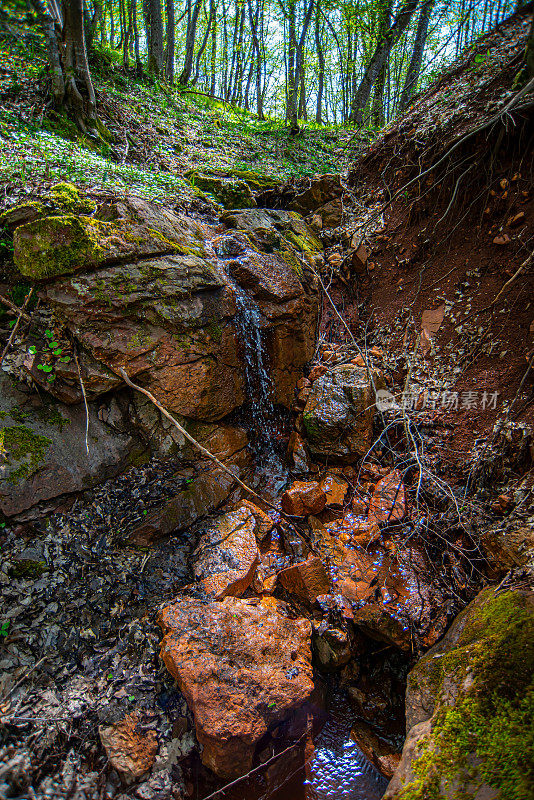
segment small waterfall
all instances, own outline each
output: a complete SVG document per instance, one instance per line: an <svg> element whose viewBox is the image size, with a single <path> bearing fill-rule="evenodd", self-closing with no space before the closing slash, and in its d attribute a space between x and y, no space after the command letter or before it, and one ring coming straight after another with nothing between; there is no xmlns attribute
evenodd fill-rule
<svg viewBox="0 0 534 800"><path fill-rule="evenodd" d="M262 315L258 306L254 300L237 282L230 273L232 260L246 257L246 247L231 234L218 239L214 249L219 268L234 291L236 304L236 313L234 322L240 346L242 347L244 360L246 391L250 405L251 417L250 423L253 435L253 446L262 466L268 466L270 472L280 474L285 472L282 462L276 450L275 442L277 413L273 400L274 392L273 384L268 372L266 356L261 330Z"/></svg>
<svg viewBox="0 0 534 800"><path fill-rule="evenodd" d="M276 419L277 414L273 401L274 388L265 364L265 352L261 332L261 312L252 298L232 280L236 301L235 325L244 354L246 388L251 410L251 422L255 437L254 445L258 455L274 466L279 460L275 445Z"/></svg>

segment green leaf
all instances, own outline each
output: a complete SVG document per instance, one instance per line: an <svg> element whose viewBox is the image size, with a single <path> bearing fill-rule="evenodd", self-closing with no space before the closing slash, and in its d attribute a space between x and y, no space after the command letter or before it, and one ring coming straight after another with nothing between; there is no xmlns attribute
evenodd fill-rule
<svg viewBox="0 0 534 800"><path fill-rule="evenodd" d="M0 626L0 636L5 637L8 635L8 631L10 626L10 620L5 620Z"/></svg>
<svg viewBox="0 0 534 800"><path fill-rule="evenodd" d="M49 343L49 347L52 349L57 348L59 347L59 343L54 341L52 341Z"/></svg>
<svg viewBox="0 0 534 800"><path fill-rule="evenodd" d="M49 381L47 382L52 382L56 379L56 375L52 374L53 375L49 375L47 379Z"/></svg>
<svg viewBox="0 0 534 800"><path fill-rule="evenodd" d="M46 329L45 332L45 336L50 339L52 338L52 332L48 329Z"/></svg>
<svg viewBox="0 0 534 800"><path fill-rule="evenodd" d="M50 365L42 365L42 369L45 373L49 373L53 371L53 367Z"/></svg>
<svg viewBox="0 0 534 800"><path fill-rule="evenodd" d="M37 349L35 345L34 347L33 345L29 347L29 353L31 354L35 354L37 353Z"/></svg>
<svg viewBox="0 0 534 800"><path fill-rule="evenodd" d="M133 701L135 700L135 696L134 695L130 695L129 697L128 695L128 699L129 701Z"/></svg>
<svg viewBox="0 0 534 800"><path fill-rule="evenodd" d="M38 364L37 367L37 369L42 370L44 369L44 365L40 364Z"/></svg>
<svg viewBox="0 0 534 800"><path fill-rule="evenodd" d="M70 361L71 359L71 357L69 356L65 356L61 358L60 357L60 361L66 363Z"/></svg>
<svg viewBox="0 0 534 800"><path fill-rule="evenodd" d="M61 355L62 351L62 349L60 348L56 348L58 349L53 350L53 354L56 356L57 356Z"/></svg>

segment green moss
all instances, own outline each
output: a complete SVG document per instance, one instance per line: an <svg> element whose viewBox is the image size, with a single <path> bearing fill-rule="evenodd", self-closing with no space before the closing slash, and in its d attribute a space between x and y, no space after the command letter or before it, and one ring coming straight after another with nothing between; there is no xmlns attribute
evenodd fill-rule
<svg viewBox="0 0 534 800"><path fill-rule="evenodd" d="M207 332L212 339L217 343L220 343L222 339L222 329L220 325L216 322L212 322L207 328Z"/></svg>
<svg viewBox="0 0 534 800"><path fill-rule="evenodd" d="M102 251L97 234L84 221L89 218L80 218L72 215L52 216L23 225L17 228L14 235L15 253L15 263L22 274L34 279L44 279L71 273L84 264L96 264Z"/></svg>
<svg viewBox="0 0 534 800"><path fill-rule="evenodd" d="M17 467L9 472L7 478L10 482L15 483L34 474L44 459L46 451L51 444L51 440L36 433L24 425L17 425L0 429L0 452L10 466L13 462L20 462Z"/></svg>
<svg viewBox="0 0 534 800"><path fill-rule="evenodd" d="M312 235L303 233L299 234L292 230L286 230L284 233L285 238L303 253L309 255L321 251L322 247L318 239Z"/></svg>
<svg viewBox="0 0 534 800"><path fill-rule="evenodd" d="M299 278L303 278L303 267L301 262L296 255L292 251L286 250L281 250L279 254L288 266L296 273Z"/></svg>
<svg viewBox="0 0 534 800"><path fill-rule="evenodd" d="M412 766L415 778L399 793L398 800L436 800L445 796L459 800L472 797L483 783L497 790L502 800L522 800L530 796L534 782L534 616L524 595L510 590L494 597L492 590L487 590L480 601L464 611L463 626L456 648L434 660L431 654L419 663L410 677L412 687L425 683L440 698L442 692L450 693L450 685L463 686L458 699L452 706L444 702L435 715L431 734L419 742Z"/></svg>
<svg viewBox="0 0 534 800"><path fill-rule="evenodd" d="M86 198L82 199L78 188L72 183L61 182L52 186L50 192L51 198L56 206L62 210L70 213L89 214L93 213L96 208L96 204L92 201Z"/></svg>
<svg viewBox="0 0 534 800"><path fill-rule="evenodd" d="M31 578L38 579L43 573L48 571L48 566L46 562L29 559L20 559L10 570L10 576L17 578Z"/></svg>

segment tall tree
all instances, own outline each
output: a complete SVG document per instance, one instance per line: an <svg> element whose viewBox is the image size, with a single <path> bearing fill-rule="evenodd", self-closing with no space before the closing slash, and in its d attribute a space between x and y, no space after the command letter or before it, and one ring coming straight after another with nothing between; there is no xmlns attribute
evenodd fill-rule
<svg viewBox="0 0 534 800"><path fill-rule="evenodd" d="M435 0L425 0L421 8L412 53L405 80L399 104L399 110L402 112L408 108L412 97L416 90L422 64L424 52L428 34L429 23Z"/></svg>
<svg viewBox="0 0 534 800"><path fill-rule="evenodd" d="M157 76L161 76L163 72L164 62L163 29L163 23L161 5L160 0L144 0L144 13L146 25L147 37L148 63L148 70L150 74Z"/></svg>
<svg viewBox="0 0 534 800"><path fill-rule="evenodd" d="M182 71L179 77L179 84L186 85L190 80L193 67L195 42L198 19L202 4L202 0L194 0L194 4L191 13L191 0L188 0L188 21L186 35L184 65Z"/></svg>
<svg viewBox="0 0 534 800"><path fill-rule="evenodd" d="M33 8L41 25L46 41L52 88L52 99L56 107L66 107L82 131L95 134L97 129L96 99L88 62L84 28L83 0L63 0L60 6L56 0L31 0Z"/></svg>
<svg viewBox="0 0 534 800"><path fill-rule="evenodd" d="M301 73L303 69L303 51L314 8L315 0L308 0L308 4L303 6L303 17L300 23L300 34L297 39L296 0L288 0L287 6L282 6L288 21L287 73L286 102L286 117L291 133L295 134L299 132L298 115L298 107L297 103L299 90L301 83Z"/></svg>
<svg viewBox="0 0 534 800"><path fill-rule="evenodd" d="M175 43L175 15L174 0L166 0L166 42L165 75L167 81L171 84L174 82Z"/></svg>
<svg viewBox="0 0 534 800"><path fill-rule="evenodd" d="M393 24L377 44L374 52L366 68L353 100L351 115L351 120L357 124L362 124L364 117L364 111L367 104L373 87L393 48L407 28L418 4L418 0L406 0L398 11Z"/></svg>

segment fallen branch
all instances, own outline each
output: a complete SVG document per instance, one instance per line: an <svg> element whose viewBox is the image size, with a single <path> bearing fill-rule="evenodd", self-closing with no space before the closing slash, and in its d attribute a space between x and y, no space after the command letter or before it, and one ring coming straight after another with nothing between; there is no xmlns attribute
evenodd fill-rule
<svg viewBox="0 0 534 800"><path fill-rule="evenodd" d="M31 321L31 317L23 312L22 310L9 300L0 294L0 303L4 304L18 315L22 316L26 321ZM33 293L33 287L31 291Z"/></svg>
<svg viewBox="0 0 534 800"><path fill-rule="evenodd" d="M282 516L286 516L278 508L260 496L250 487L238 477L222 462L195 439L178 422L156 399L149 391L138 385L132 382L123 368L119 368L118 373L124 380L127 385L145 395L168 420L173 423L183 436L200 451L203 455L209 459L225 472L247 492L275 511Z"/></svg>
<svg viewBox="0 0 534 800"><path fill-rule="evenodd" d="M18 317L9 337L8 341L0 357L0 368L13 341L20 324L21 319L25 319L31 322L31 317L25 314L24 312L33 294L34 289L32 287L26 297L22 309L17 309L17 306L12 306L18 315ZM7 302L1 296L0 297L1 302Z"/></svg>
<svg viewBox="0 0 534 800"><path fill-rule="evenodd" d="M89 426L90 422L89 413L88 403L84 384L81 371L81 367L79 361L76 346L74 346L73 353L77 369L83 398L85 407L86 420L85 437L85 444L88 457L90 453L89 448Z"/></svg>
<svg viewBox="0 0 534 800"><path fill-rule="evenodd" d="M534 260L534 250L527 258L519 267L510 279L507 281L493 300L490 305L480 311L479 313L482 313L493 308L499 299L506 290L519 276Z"/></svg>

